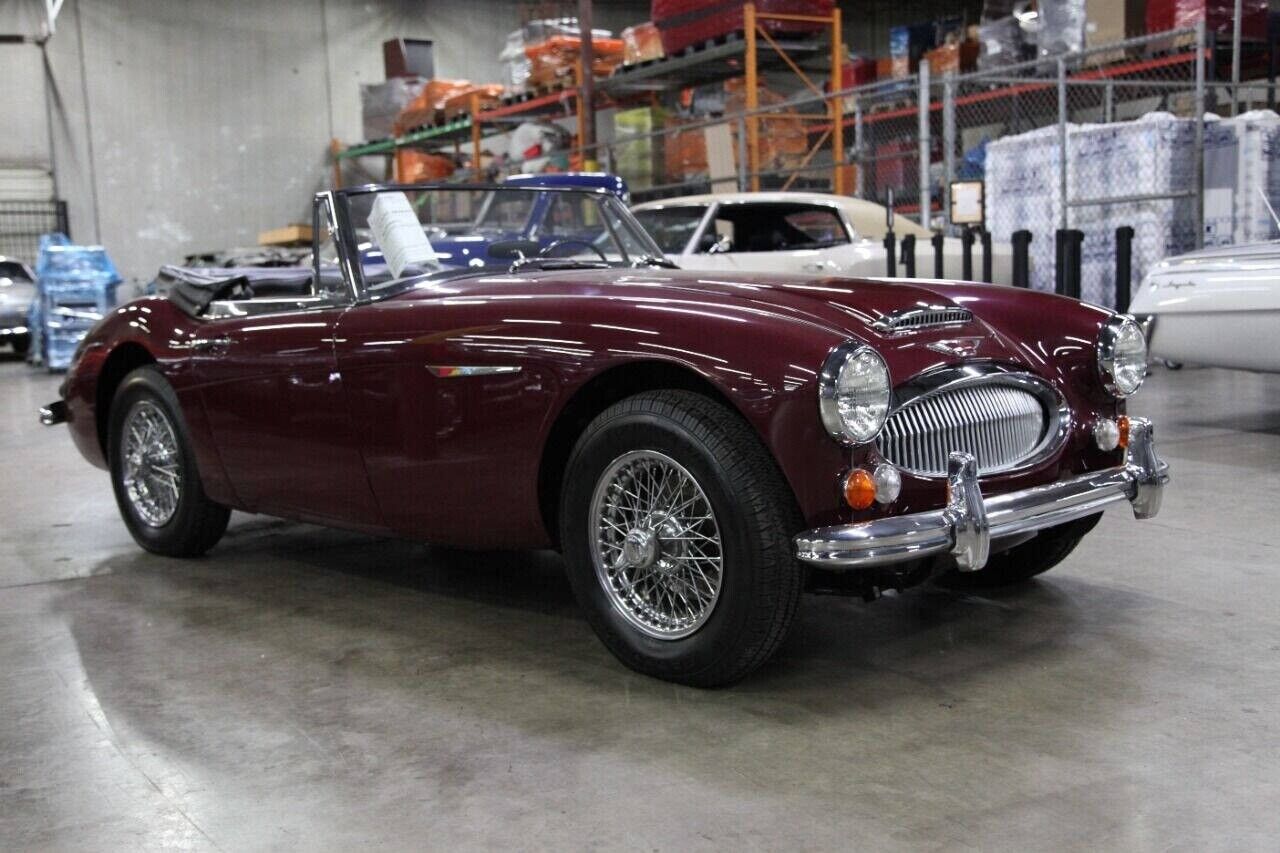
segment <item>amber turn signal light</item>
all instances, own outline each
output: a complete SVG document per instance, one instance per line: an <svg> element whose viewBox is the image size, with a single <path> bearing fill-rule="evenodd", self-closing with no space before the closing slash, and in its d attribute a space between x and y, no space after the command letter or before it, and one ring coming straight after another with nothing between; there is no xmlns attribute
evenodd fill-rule
<svg viewBox="0 0 1280 853"><path fill-rule="evenodd" d="M1119 435L1118 448L1127 448L1129 442L1130 430L1130 420L1127 415L1122 415L1117 420L1118 431Z"/></svg>
<svg viewBox="0 0 1280 853"><path fill-rule="evenodd" d="M869 508L875 500L876 490L874 479L868 471L861 469L855 469L847 477L844 484L844 496L848 505L855 510L863 510Z"/></svg>

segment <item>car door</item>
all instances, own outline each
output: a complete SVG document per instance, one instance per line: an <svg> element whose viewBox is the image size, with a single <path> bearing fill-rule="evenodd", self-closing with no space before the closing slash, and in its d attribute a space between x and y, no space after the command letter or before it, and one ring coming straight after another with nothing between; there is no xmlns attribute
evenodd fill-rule
<svg viewBox="0 0 1280 853"><path fill-rule="evenodd" d="M254 511L363 529L381 529L381 521L356 440L335 353L335 327L354 302L354 290L335 264L333 200L326 194L316 200L314 224L318 238L308 292L294 296L269 296L214 304L194 361L210 426L228 476L243 506Z"/></svg>

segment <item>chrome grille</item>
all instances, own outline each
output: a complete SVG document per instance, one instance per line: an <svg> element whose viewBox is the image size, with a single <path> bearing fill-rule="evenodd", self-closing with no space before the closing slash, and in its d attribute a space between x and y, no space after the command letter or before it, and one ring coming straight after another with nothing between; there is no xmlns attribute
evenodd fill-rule
<svg viewBox="0 0 1280 853"><path fill-rule="evenodd" d="M966 324L972 321L973 315L968 309L949 306L924 306L914 308L897 310L883 316L873 324L880 331L890 333L944 325Z"/></svg>
<svg viewBox="0 0 1280 853"><path fill-rule="evenodd" d="M1023 387L999 382L985 382L927 393L908 402L890 415L877 441L881 456L906 471L926 476L946 475L949 453L964 450L975 456L980 474L988 474L1015 467L1036 455L1047 435L1051 414L1040 397Z"/></svg>

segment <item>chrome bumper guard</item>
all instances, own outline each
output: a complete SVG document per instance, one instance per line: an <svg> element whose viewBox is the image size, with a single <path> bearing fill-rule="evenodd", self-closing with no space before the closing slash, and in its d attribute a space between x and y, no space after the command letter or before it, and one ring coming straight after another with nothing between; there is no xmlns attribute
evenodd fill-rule
<svg viewBox="0 0 1280 853"><path fill-rule="evenodd" d="M1103 511L1113 504L1128 500L1137 519L1153 518L1159 511L1163 488L1169 480L1168 466L1156 454L1150 421L1132 417L1125 465L1015 492L984 499L979 484L976 459L969 453L953 452L949 458L947 506L938 510L805 531L794 539L798 558L815 566L836 569L884 566L950 552L961 571L977 571L987 563L991 541L1042 530Z"/></svg>
<svg viewBox="0 0 1280 853"><path fill-rule="evenodd" d="M47 426L51 426L63 423L67 420L67 416L66 405L64 401L59 400L40 408L39 413L39 419L41 424Z"/></svg>

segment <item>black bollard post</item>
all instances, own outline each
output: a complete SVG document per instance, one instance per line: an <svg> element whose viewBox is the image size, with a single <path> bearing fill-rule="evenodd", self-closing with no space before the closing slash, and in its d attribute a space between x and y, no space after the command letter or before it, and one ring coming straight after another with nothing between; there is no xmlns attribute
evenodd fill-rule
<svg viewBox="0 0 1280 853"><path fill-rule="evenodd" d="M1081 294L1081 273L1083 232L1075 229L1059 229L1058 234L1058 243L1057 252L1059 261L1058 268L1055 272L1056 292L1061 295L1079 299Z"/></svg>
<svg viewBox="0 0 1280 853"><path fill-rule="evenodd" d="M916 274L916 264L915 249L916 237L912 234L906 234L901 241L902 261L905 277L914 278Z"/></svg>
<svg viewBox="0 0 1280 853"><path fill-rule="evenodd" d="M931 240L934 251L934 277L940 279L945 278L944 265L944 249L945 237L943 233L938 232L934 234Z"/></svg>
<svg viewBox="0 0 1280 853"><path fill-rule="evenodd" d="M981 233L981 241L983 254L982 265L982 281L988 283L993 283L992 238L990 232L984 229Z"/></svg>
<svg viewBox="0 0 1280 853"><path fill-rule="evenodd" d="M894 232L891 228L886 234L883 243L886 254L886 258L887 276L891 278L896 277L896 244Z"/></svg>
<svg viewBox="0 0 1280 853"><path fill-rule="evenodd" d="M1025 288L1030 288L1029 265L1029 246L1032 240L1032 233L1028 230L1017 230L1011 236L1013 253L1012 264L1013 286Z"/></svg>
<svg viewBox="0 0 1280 853"><path fill-rule="evenodd" d="M962 280L967 281L973 281L973 273L972 252L974 241L974 230L967 225L962 232Z"/></svg>
<svg viewBox="0 0 1280 853"><path fill-rule="evenodd" d="M1131 293L1131 277L1132 243L1135 232L1132 226L1121 226L1116 229L1115 236L1116 253L1115 262L1115 310L1120 313L1127 313L1130 305Z"/></svg>

